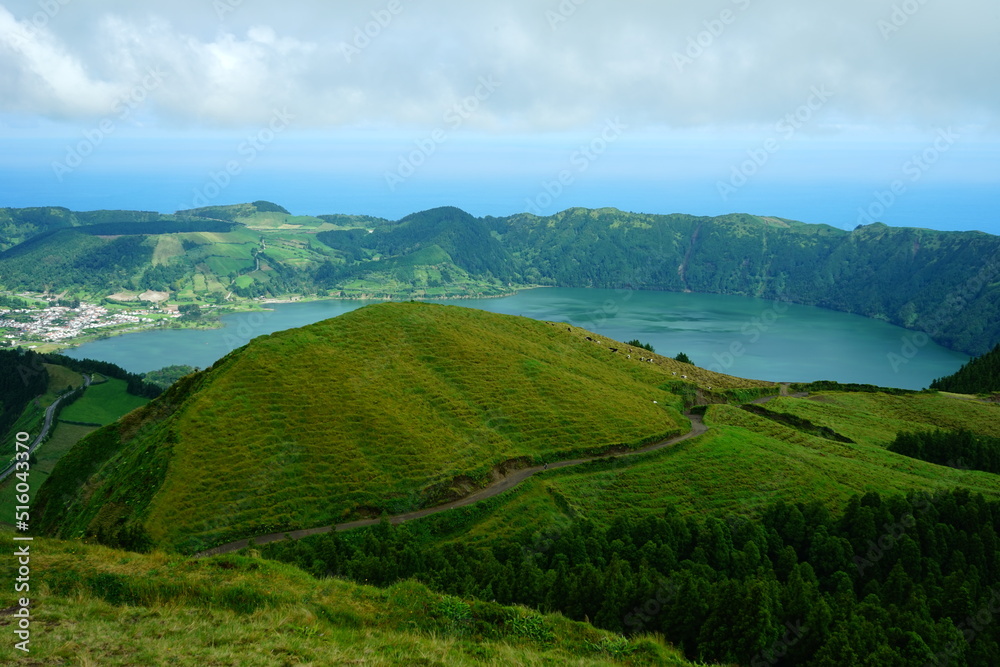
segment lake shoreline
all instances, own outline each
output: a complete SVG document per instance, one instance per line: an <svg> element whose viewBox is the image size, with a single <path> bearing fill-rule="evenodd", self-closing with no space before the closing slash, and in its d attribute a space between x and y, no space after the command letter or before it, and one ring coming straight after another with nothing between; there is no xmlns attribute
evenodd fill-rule
<svg viewBox="0 0 1000 667"><path fill-rule="evenodd" d="M640 340L654 345L658 353L672 357L684 351L700 367L735 376L778 382L806 382L826 380L920 390L937 378L953 373L970 358L930 342L897 368L890 363L893 354L899 356L901 341L912 335L908 330L870 318L817 307L751 297L644 290L612 290L596 288L539 287L500 298L460 299L415 299L552 322L565 322L617 341ZM269 299L223 315L216 328L158 329L84 344L68 351L69 356L99 358L122 366L135 373L175 364L205 367L256 337L336 317L376 301L325 297L317 299Z"/></svg>
<svg viewBox="0 0 1000 667"><path fill-rule="evenodd" d="M475 295L440 297L429 297L373 298L365 296L325 296L319 297L314 295L298 297L269 298L222 306L224 312L218 313L213 304L205 304L213 308L209 312L215 318L198 323L172 321L164 325L159 320L155 324L132 326L116 330L103 331L99 334L90 334L56 343L40 343L33 349L45 353L63 353L94 342L127 335L157 331L214 330L225 328L224 317L245 314L274 311L267 306L307 303L330 302L363 302L378 303L415 300L419 301L442 302L469 300L507 298L528 290L546 288L550 286L533 285L520 287L508 293L493 295Z"/></svg>

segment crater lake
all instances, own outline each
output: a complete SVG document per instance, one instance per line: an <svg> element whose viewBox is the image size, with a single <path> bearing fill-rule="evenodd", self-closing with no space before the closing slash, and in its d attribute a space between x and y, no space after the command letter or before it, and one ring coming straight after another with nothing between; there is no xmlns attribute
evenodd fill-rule
<svg viewBox="0 0 1000 667"><path fill-rule="evenodd" d="M684 351L697 366L737 376L774 381L832 380L913 389L925 388L932 380L954 373L970 356L938 346L925 335L869 318L814 307L736 296L688 293L568 288L536 288L501 298L448 300L439 303L572 324L621 341L636 339L654 346L656 353L672 357ZM272 310L222 316L222 328L193 330L158 329L97 340L65 352L68 356L110 361L138 374L178 363L204 368L257 336L305 325L343 314L371 303L349 299L271 304Z"/></svg>

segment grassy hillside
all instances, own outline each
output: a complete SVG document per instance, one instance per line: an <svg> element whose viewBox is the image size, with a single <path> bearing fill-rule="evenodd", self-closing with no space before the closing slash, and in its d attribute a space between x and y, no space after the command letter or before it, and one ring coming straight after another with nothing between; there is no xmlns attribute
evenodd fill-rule
<svg viewBox="0 0 1000 667"><path fill-rule="evenodd" d="M396 513L442 502L488 484L501 470L607 450L614 446L633 447L687 431L678 373L696 374L717 389L765 390L770 384L729 378L660 357L655 364L627 358L627 347L567 326L449 306L415 303L394 303L367 307L328 321L255 339L205 372L182 379L157 401L84 440L57 468L38 500L48 529L64 536L93 535L108 543L138 546L151 543L192 552L231 539L281 530L316 526L385 511Z"/></svg>
<svg viewBox="0 0 1000 667"><path fill-rule="evenodd" d="M481 503L394 526L388 524L265 545L261 553L312 570L386 585L413 576L440 591L527 604L620 632L661 632L690 658L757 664L836 665L911 665L944 664L993 665L1000 650L996 628L988 627L967 643L960 638L993 594L1000 487L998 475L930 464L886 451L892 429L925 430L965 423L981 434L996 434L1000 428L1000 407L929 394L906 395L823 393L807 398L779 398L763 406L710 405L705 416L708 433L673 447L638 456L543 472L517 488ZM868 436L853 443L842 435L852 429ZM883 416L889 424L869 434L866 430ZM790 636L788 630L804 626L809 630Z"/></svg>
<svg viewBox="0 0 1000 667"><path fill-rule="evenodd" d="M205 301L219 303L232 299L312 294L355 297L419 296L423 297L484 296L508 293L513 275L508 256L483 222L453 208L413 215L397 223L366 216L295 216L268 201L249 204L208 207L164 215L133 211L77 213L62 209L0 209L0 288L37 291L62 290L92 300L110 296L135 295L148 290L167 292L175 302ZM369 236L369 230L378 233L362 248L355 239Z"/></svg>
<svg viewBox="0 0 1000 667"><path fill-rule="evenodd" d="M159 213L138 211L108 211L74 212L62 207L33 207L20 209L10 208L0 208L0 253L36 235L57 230L94 224L126 222L130 223L158 221L163 217Z"/></svg>
<svg viewBox="0 0 1000 667"><path fill-rule="evenodd" d="M32 664L162 665L291 665L295 664L462 665L690 665L673 650L651 636L629 640L556 615L543 615L528 609L437 594L420 584L408 581L383 590L332 579L319 581L295 568L257 559L230 557L200 562L163 554L141 555L78 543L36 538L32 545ZM16 559L6 558L0 568L6 580L16 578ZM0 625L11 626L11 617L3 616Z"/></svg>
<svg viewBox="0 0 1000 667"><path fill-rule="evenodd" d="M795 415L854 440L854 444L825 439L730 405L711 405L705 417L710 432L670 448L633 458L546 472L527 482L521 491L502 495L485 510L462 510L469 518L447 538L468 542L490 541L520 534L557 530L574 519L588 519L607 526L617 517L652 517L674 508L685 514L759 516L760 510L777 501L809 503L817 501L834 511L854 495L873 491L886 494L918 490L930 492L963 488L1000 500L1000 476L934 465L886 451L898 432L966 428L983 435L1000 435L1000 407L932 394L900 395L825 392L806 399L781 397L766 404L767 411Z"/></svg>
<svg viewBox="0 0 1000 667"><path fill-rule="evenodd" d="M31 466L30 477L30 496L34 498L38 490L51 473L58 461L70 451L74 445L96 428L92 427L60 423L54 427L50 438L35 451L36 462ZM0 522L11 525L17 504L16 499L16 485L19 480L14 476L10 476L0 484Z"/></svg>

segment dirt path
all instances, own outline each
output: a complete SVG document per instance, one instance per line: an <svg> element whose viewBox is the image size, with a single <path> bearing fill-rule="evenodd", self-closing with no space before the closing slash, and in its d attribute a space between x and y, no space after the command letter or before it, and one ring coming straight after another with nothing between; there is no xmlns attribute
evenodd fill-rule
<svg viewBox="0 0 1000 667"><path fill-rule="evenodd" d="M805 398L809 396L809 392L800 392L791 394L789 393L790 383L780 383L780 391L779 395L768 396L756 399L750 402L753 404L765 404L776 398L780 397Z"/></svg>
<svg viewBox="0 0 1000 667"><path fill-rule="evenodd" d="M432 515L448 510L466 506L497 495L516 486L525 480L543 471L568 467L606 458L623 458L662 449L705 433L708 429L699 415L685 414L691 421L691 430L686 434L646 446L642 448L616 454L560 461L543 466L535 466L514 471L498 481L474 493L452 502L421 510L387 517L390 523L395 524ZM343 531L378 524L382 519L378 519L366 519L315 528L275 533L241 540L218 546L195 554L195 558L211 556L235 552L248 546L251 538L256 546L286 539L299 539L309 536L337 531Z"/></svg>

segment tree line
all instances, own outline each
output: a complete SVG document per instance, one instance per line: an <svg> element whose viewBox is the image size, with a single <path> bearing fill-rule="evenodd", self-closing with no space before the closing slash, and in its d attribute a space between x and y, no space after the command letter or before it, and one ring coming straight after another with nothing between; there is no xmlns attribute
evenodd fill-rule
<svg viewBox="0 0 1000 667"><path fill-rule="evenodd" d="M145 381L142 375L132 373L115 364L109 362L90 359L77 359L57 354L44 354L37 356L45 363L63 366L76 372L90 374L97 373L106 377L113 378L125 381L127 393L140 397L155 398L162 393L163 389L155 384Z"/></svg>
<svg viewBox="0 0 1000 667"><path fill-rule="evenodd" d="M979 394L1000 392L1000 342L991 351L966 363L953 375L935 380L929 388L943 391L967 394Z"/></svg>
<svg viewBox="0 0 1000 667"><path fill-rule="evenodd" d="M928 462L955 468L978 470L993 473L1000 473L1000 438L975 434L967 430L951 431L938 430L930 432L899 433L887 450Z"/></svg>
<svg viewBox="0 0 1000 667"><path fill-rule="evenodd" d="M5 435L18 419L31 401L45 394L48 387L49 377L41 356L31 351L25 351L19 350L0 350L0 435Z"/></svg>
<svg viewBox="0 0 1000 667"><path fill-rule="evenodd" d="M919 493L883 497L875 492L851 498L836 516L819 504L773 504L758 519L680 516L674 509L646 518L618 517L606 529L582 518L548 532L528 529L507 539L495 538L487 547L440 540L424 521L393 526L385 521L372 528L262 546L262 555L295 564L319 576L336 576L382 586L413 577L442 592L500 602L524 604L623 633L660 632L690 659L754 665L786 664L837 667L853 665L986 665L1000 661L1000 544L1000 503L959 490L933 494Z"/></svg>

